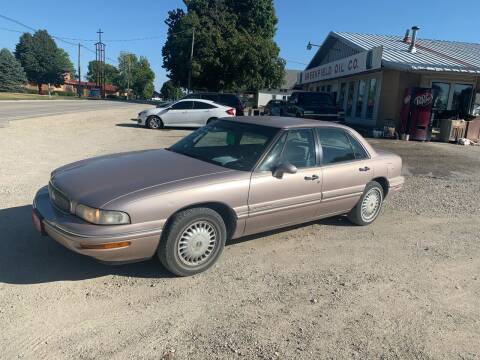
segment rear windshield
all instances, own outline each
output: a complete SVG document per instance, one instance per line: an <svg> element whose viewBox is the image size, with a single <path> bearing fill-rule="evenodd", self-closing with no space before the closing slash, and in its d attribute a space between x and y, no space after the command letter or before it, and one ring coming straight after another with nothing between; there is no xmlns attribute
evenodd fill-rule
<svg viewBox="0 0 480 360"><path fill-rule="evenodd" d="M304 105L308 106L329 105L333 105L332 97L328 94L322 93L317 93L311 92L313 93L299 93L298 96L300 102Z"/></svg>

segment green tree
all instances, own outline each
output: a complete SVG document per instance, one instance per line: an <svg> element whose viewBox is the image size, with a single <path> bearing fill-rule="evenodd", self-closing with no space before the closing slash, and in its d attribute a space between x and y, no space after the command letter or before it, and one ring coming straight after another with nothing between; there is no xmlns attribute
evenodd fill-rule
<svg viewBox="0 0 480 360"><path fill-rule="evenodd" d="M163 100L176 100L182 97L184 94L181 88L177 86L175 86L173 82L170 80L164 82L161 88L160 93L162 97Z"/></svg>
<svg viewBox="0 0 480 360"><path fill-rule="evenodd" d="M4 48L0 50L0 91L19 91L22 85L26 83L27 81L25 73L21 65L12 54L8 49Z"/></svg>
<svg viewBox="0 0 480 360"><path fill-rule="evenodd" d="M133 72L133 83L132 88L133 92L136 97L151 98L154 89L153 84L155 77L154 73L150 66L149 61L145 57L141 56ZM144 96L149 95L150 96Z"/></svg>
<svg viewBox="0 0 480 360"><path fill-rule="evenodd" d="M134 54L123 52L121 52L118 58L118 68L119 74L114 84L122 91L126 92L130 92L133 82L133 73L136 66L137 66L138 60L137 56Z"/></svg>
<svg viewBox="0 0 480 360"><path fill-rule="evenodd" d="M64 80L64 74L73 70L73 65L70 60L67 53L62 49L57 47L55 42L46 30L38 30L32 35L29 33L24 33L20 38L15 50L15 56L21 63L25 71L28 80L37 84L40 94L42 85L47 83L57 85L63 84Z"/></svg>
<svg viewBox="0 0 480 360"><path fill-rule="evenodd" d="M148 61L144 56L139 58L134 54L122 52L118 59L119 67L118 65L119 75L115 84L123 91L132 92L136 98L151 98L153 91L153 83L155 76Z"/></svg>
<svg viewBox="0 0 480 360"><path fill-rule="evenodd" d="M145 99L151 99L153 95L154 89L154 87L153 83L147 83L144 88L143 91L142 97Z"/></svg>
<svg viewBox="0 0 480 360"><path fill-rule="evenodd" d="M195 42L192 66L192 87L197 89L241 91L246 90L256 90L262 88L272 88L280 86L283 80L285 61L279 57L279 49L273 39L276 29L277 20L272 0L191 0L186 2L187 10L178 9L170 11L165 22L168 27L167 40L162 50L163 62L170 79L184 87L188 85L188 76L190 65L190 53L192 34L192 29L195 28Z"/></svg>
<svg viewBox="0 0 480 360"><path fill-rule="evenodd" d="M104 65L105 83L109 84L113 84L118 81L117 80L119 73L118 69L114 66L110 64L104 62L103 67ZM87 81L92 82L96 82L97 60L93 60L88 63L88 68L86 77Z"/></svg>

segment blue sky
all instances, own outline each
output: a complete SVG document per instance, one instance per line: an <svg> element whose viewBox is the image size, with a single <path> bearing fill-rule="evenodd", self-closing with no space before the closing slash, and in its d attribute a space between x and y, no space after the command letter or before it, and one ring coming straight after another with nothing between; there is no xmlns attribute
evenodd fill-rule
<svg viewBox="0 0 480 360"><path fill-rule="evenodd" d="M419 37L480 43L480 31L478 27L478 17L480 13L480 1L476 0L459 1L455 2L444 0L414 2L410 1L366 0L361 1L275 0L276 9L279 20L276 40L281 50L281 56L287 60L287 68L302 69L313 55L313 51L306 51L306 44L310 41L320 44L330 30L385 34L404 34L405 30L413 25L421 26ZM108 57L115 60L120 51L129 51L148 58L156 75L155 85L158 89L166 78L165 71L162 67L161 49L165 41L166 29L164 22L168 10L183 6L183 2L178 0L97 1L84 1L76 3L56 0L45 1L31 0L4 1L0 9L0 14L17 20L34 28L42 28L59 37L87 39L95 39L97 29L102 28L107 46L106 51ZM0 48L4 47L13 50L20 34L4 29L27 30L19 25L0 18ZM56 42L70 54L71 59L76 66L76 47L64 43ZM85 74L87 64L95 55L84 50L82 56L82 73ZM116 42L110 40L140 38L155 37L154 39L140 41ZM93 49L93 41L82 41L83 45Z"/></svg>

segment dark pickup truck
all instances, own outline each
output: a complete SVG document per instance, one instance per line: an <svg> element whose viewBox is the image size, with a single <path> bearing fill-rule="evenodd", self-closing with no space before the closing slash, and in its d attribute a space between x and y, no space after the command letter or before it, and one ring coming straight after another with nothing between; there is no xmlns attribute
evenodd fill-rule
<svg viewBox="0 0 480 360"><path fill-rule="evenodd" d="M324 120L337 121L343 120L343 117L336 105L334 99L331 94L322 92L295 91L284 105L282 111L282 115L287 116Z"/></svg>

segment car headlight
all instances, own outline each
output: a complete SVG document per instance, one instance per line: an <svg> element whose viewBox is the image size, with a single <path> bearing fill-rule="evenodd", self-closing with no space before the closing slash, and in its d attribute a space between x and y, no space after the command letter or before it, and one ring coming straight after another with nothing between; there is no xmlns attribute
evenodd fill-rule
<svg viewBox="0 0 480 360"><path fill-rule="evenodd" d="M128 214L123 212L118 211L104 210L93 208L87 206L79 203L76 207L75 212L76 215L86 221L94 224L103 225L113 225L128 224L131 222Z"/></svg>

